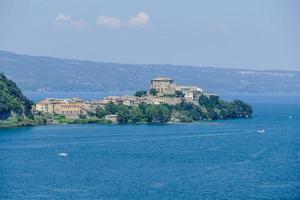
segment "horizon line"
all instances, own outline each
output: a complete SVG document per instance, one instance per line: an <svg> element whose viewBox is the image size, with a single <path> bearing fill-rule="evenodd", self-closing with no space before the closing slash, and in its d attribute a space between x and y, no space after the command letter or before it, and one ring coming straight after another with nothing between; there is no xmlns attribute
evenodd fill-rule
<svg viewBox="0 0 300 200"><path fill-rule="evenodd" d="M150 64L142 63L134 63L136 64L130 63L124 63L109 61L102 61L90 59L82 59L66 57L49 56L45 55L38 55L28 54L24 53L14 52L7 50L0 49L0 52L4 52L6 53L13 54L21 56L35 57L44 58L56 59L65 60L75 61L86 62L102 63L109 64L129 65L137 66L140 65L157 67L162 66L168 66L187 67L193 67L206 68L219 69L238 70L257 71L266 71L264 72L271 71L275 71L294 72L300 72L300 68L299 70L295 69L253 69L238 67L218 66L203 65L183 64L171 64L163 63L165 64L157 63L148 63Z"/></svg>

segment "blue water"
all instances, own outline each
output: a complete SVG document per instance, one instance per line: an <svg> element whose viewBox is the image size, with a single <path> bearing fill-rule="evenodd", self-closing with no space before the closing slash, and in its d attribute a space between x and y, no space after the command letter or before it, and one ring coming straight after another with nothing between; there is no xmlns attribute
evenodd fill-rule
<svg viewBox="0 0 300 200"><path fill-rule="evenodd" d="M221 121L208 123L203 123L151 126L141 125L60 125L25 128L0 129L0 199L94 199L235 199L300 199L300 105L268 104L254 104L254 119ZM68 156L60 156L59 153L66 153ZM263 129L265 133L259 133Z"/></svg>

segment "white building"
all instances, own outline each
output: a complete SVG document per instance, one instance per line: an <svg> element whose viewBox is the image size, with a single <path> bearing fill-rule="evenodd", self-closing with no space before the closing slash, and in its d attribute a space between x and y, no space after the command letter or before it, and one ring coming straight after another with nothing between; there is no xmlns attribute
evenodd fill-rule
<svg viewBox="0 0 300 200"><path fill-rule="evenodd" d="M203 92L203 90L201 88L193 86L176 86L176 91L181 91L184 95L185 98L193 99L198 98L199 98L199 97Z"/></svg>

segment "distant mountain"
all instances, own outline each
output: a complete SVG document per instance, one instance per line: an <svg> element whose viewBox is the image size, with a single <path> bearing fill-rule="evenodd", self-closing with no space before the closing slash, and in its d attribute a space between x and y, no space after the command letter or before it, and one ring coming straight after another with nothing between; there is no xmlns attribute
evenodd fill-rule
<svg viewBox="0 0 300 200"><path fill-rule="evenodd" d="M171 65L141 65L108 63L66 59L21 55L4 51L0 51L0 72L5 73L8 77L16 82L23 90L44 91L133 91L148 88L150 83L150 79L160 75L174 78L178 84L199 86L210 92L219 93L237 92L256 93L293 94L300 94L300 71L291 71L269 70L262 71L254 70L230 69L210 67L187 66Z"/></svg>

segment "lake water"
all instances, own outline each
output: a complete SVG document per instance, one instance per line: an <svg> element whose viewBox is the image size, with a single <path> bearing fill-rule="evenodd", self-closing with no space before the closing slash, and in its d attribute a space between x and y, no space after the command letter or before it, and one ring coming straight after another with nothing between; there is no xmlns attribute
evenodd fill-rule
<svg viewBox="0 0 300 200"><path fill-rule="evenodd" d="M300 199L300 104L282 104L253 104L255 114L253 119L220 121L219 122L167 125L57 125L22 128L0 129L0 199L52 199L191 199Z"/></svg>

